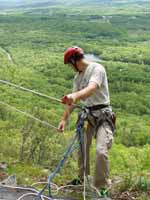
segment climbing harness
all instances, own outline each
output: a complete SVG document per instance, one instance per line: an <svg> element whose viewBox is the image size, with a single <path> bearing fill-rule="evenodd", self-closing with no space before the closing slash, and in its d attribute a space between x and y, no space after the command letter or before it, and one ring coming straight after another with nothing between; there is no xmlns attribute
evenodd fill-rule
<svg viewBox="0 0 150 200"><path fill-rule="evenodd" d="M116 117L115 113L111 111L111 109L109 105L108 105L103 104L94 106L90 107L87 107L89 110L88 120L90 124L94 127L97 133L97 129L105 122L107 122L111 128L111 129L113 133L115 132L116 124ZM98 115L94 113L95 111L99 111L99 114Z"/></svg>

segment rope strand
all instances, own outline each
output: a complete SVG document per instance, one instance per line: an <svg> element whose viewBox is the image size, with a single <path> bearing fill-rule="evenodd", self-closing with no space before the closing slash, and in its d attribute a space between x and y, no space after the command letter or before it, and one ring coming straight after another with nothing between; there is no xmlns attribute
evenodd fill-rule
<svg viewBox="0 0 150 200"><path fill-rule="evenodd" d="M12 86L19 89L32 93L42 97L44 97L58 102L61 103L61 100L59 99L45 94L32 90L18 85L10 82L9 81L1 80L0 79L0 83L6 84L7 85Z"/></svg>
<svg viewBox="0 0 150 200"><path fill-rule="evenodd" d="M33 119L38 122L42 124L47 126L56 130L57 130L59 129L46 121L43 121L36 117L35 117L32 115L24 111L18 109L4 102L0 101L0 105L1 104L8 107L9 108L26 116L32 119Z"/></svg>
<svg viewBox="0 0 150 200"><path fill-rule="evenodd" d="M40 92L38 92L34 90L29 89L18 85L5 80L0 80L0 84L1 83L14 87L18 89L20 89L24 91L32 93L42 97L47 98L51 100L55 101L61 104L63 104L61 100L57 98L50 96ZM81 106L80 106L76 104L71 104L75 107L81 109Z"/></svg>

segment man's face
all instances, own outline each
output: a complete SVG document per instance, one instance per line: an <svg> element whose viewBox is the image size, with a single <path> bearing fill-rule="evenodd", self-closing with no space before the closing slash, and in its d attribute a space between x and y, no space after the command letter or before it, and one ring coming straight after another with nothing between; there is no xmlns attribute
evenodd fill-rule
<svg viewBox="0 0 150 200"><path fill-rule="evenodd" d="M74 67L76 66L71 63L69 63L69 65L75 72L79 72L78 71L77 67Z"/></svg>
<svg viewBox="0 0 150 200"><path fill-rule="evenodd" d="M80 60L75 62L73 59L69 64L69 66L71 66L73 68L75 72L82 72L83 70L83 64L82 59Z"/></svg>
<svg viewBox="0 0 150 200"><path fill-rule="evenodd" d="M82 59L76 62L76 66L79 72L82 72L83 68L83 64Z"/></svg>

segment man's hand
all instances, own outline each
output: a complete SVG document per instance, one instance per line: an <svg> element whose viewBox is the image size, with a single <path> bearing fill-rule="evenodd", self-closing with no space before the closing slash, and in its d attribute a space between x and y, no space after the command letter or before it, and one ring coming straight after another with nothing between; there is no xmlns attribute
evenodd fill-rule
<svg viewBox="0 0 150 200"><path fill-rule="evenodd" d="M64 132L65 128L66 122L65 120L61 120L60 124L59 122L58 131L60 132Z"/></svg>
<svg viewBox="0 0 150 200"><path fill-rule="evenodd" d="M76 97L74 93L66 95L61 99L61 100L63 104L72 105L76 103Z"/></svg>

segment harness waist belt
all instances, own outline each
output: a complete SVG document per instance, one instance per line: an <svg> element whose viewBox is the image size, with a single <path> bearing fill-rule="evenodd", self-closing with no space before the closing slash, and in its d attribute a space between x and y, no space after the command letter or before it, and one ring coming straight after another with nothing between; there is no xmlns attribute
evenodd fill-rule
<svg viewBox="0 0 150 200"><path fill-rule="evenodd" d="M110 106L105 104L101 104L99 105L95 105L90 107L86 107L91 111L92 111L105 108Z"/></svg>

